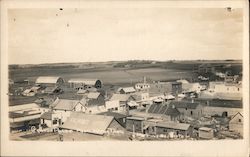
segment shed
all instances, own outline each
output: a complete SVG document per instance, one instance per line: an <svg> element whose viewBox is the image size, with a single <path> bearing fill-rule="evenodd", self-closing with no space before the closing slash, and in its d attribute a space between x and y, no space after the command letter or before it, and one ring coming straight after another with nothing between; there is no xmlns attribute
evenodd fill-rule
<svg viewBox="0 0 250 157"><path fill-rule="evenodd" d="M101 80L97 79L88 79L78 78L74 78L76 79L72 79L68 80L68 84L69 83L71 87L75 88L81 86L89 86L97 88L101 88L102 87L102 83Z"/></svg>
<svg viewBox="0 0 250 157"><path fill-rule="evenodd" d="M212 139L214 136L213 129L212 128L202 127L200 128L199 129L199 138L206 139Z"/></svg>

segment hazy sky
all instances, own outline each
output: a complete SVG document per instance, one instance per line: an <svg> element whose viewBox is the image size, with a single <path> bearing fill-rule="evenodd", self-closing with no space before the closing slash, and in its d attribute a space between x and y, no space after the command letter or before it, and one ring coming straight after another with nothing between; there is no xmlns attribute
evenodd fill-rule
<svg viewBox="0 0 250 157"><path fill-rule="evenodd" d="M58 9L13 9L8 11L9 45L9 64L31 64L61 62L82 62L139 59L161 60L184 59L242 59L242 38L243 32L242 9L234 9L230 12L223 8L211 9L207 8L193 8L189 9L173 8L108 8L64 9L62 10Z"/></svg>

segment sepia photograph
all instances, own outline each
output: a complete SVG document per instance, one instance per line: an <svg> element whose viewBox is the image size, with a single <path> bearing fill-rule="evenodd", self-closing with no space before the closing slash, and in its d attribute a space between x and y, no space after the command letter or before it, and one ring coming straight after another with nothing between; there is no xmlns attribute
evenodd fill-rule
<svg viewBox="0 0 250 157"><path fill-rule="evenodd" d="M249 58L245 43L247 38L246 25L246 1L242 0L236 3L231 1L205 7L197 3L180 6L175 3L169 3L170 7L163 2L139 1L132 2L128 1L81 1L80 5L60 5L56 4L52 6L27 3L28 7L17 7L12 3L5 3L5 31L4 50L0 58L6 63L1 69L1 75L6 74L5 81L1 81L1 113L5 112L1 117L5 124L5 131L1 138L1 144L3 137L15 146L22 145L15 142L33 143L43 146L47 144L76 144L96 142L112 142L115 146L120 142L126 142L127 146L158 143L159 148L162 142L171 145L175 142L187 145L189 141L194 144L216 142L223 148L223 142L236 142L245 154L238 154L242 156L248 156L249 90L249 76L248 71ZM161 155L158 153L144 154L134 151L142 156ZM177 156L193 156L193 153L183 154L177 152ZM209 156L208 151L200 156ZM230 143L226 148L234 148ZM17 6L25 4L23 3L17 2ZM112 150L107 150L110 156ZM216 155L223 156L223 152Z"/></svg>

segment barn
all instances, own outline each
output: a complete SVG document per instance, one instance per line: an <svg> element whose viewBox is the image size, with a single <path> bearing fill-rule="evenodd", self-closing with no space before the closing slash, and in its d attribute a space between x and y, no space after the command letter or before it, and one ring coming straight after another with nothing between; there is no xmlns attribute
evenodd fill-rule
<svg viewBox="0 0 250 157"><path fill-rule="evenodd" d="M35 82L37 84L43 85L46 86L59 86L63 84L64 82L63 78L62 78L58 76L40 76L42 77L38 77Z"/></svg>
<svg viewBox="0 0 250 157"><path fill-rule="evenodd" d="M69 83L71 88L78 88L82 87L84 88L88 87L101 88L102 86L102 81L98 79L83 79L79 78L77 79L72 79L68 80L68 84Z"/></svg>

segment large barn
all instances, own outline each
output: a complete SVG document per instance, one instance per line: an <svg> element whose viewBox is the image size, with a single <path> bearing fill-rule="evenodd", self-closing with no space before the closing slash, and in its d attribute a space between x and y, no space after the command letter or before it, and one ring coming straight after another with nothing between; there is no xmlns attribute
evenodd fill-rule
<svg viewBox="0 0 250 157"><path fill-rule="evenodd" d="M42 76L37 78L35 83L38 84L44 85L47 86L59 86L63 84L64 82L63 78L62 78L58 76Z"/></svg>
<svg viewBox="0 0 250 157"><path fill-rule="evenodd" d="M70 87L75 88L84 87L88 87L101 88L102 87L102 83L101 80L97 79L83 79L79 78L77 79L72 79L68 80L68 82L70 85Z"/></svg>

